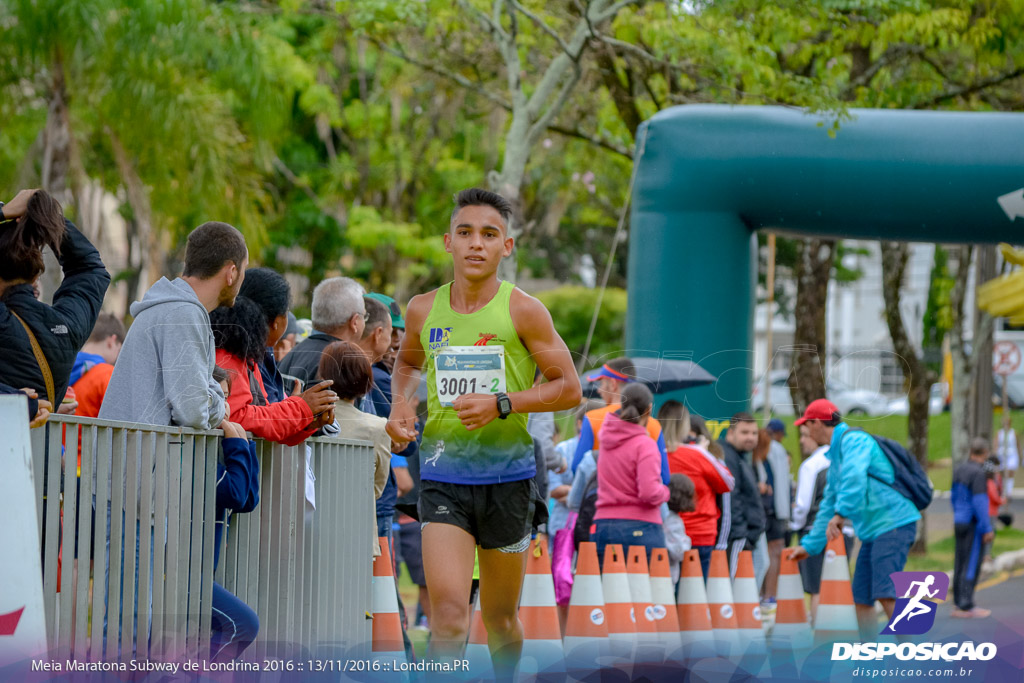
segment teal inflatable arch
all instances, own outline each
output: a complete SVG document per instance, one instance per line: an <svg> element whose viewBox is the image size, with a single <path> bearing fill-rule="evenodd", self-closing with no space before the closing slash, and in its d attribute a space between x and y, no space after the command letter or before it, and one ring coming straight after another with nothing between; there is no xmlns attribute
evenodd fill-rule
<svg viewBox="0 0 1024 683"><path fill-rule="evenodd" d="M705 418L724 418L749 406L753 360L753 319L757 265L755 230L770 229L808 235L935 242L1021 242L1024 205L1024 115L996 113L916 112L897 110L853 110L834 138L827 135L828 124L813 116L788 108L691 105L665 110L643 124L638 132L628 263L627 347L632 355L693 359L719 378L714 385L685 391L677 397Z"/></svg>

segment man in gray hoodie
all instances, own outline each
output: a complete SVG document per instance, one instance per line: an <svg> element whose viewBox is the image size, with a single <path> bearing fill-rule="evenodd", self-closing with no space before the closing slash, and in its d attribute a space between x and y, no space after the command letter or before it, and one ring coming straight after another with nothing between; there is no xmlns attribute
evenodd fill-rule
<svg viewBox="0 0 1024 683"><path fill-rule="evenodd" d="M208 313L221 305L232 306L243 281L248 255L244 237L233 226L218 222L207 222L196 228L188 237L183 276L172 281L162 278L147 291L142 300L132 304L130 311L134 320L125 339L99 414L101 419L158 425L175 425L200 429L217 429L225 415L225 398L219 385L211 378L215 362L215 346Z"/></svg>
<svg viewBox="0 0 1024 683"><path fill-rule="evenodd" d="M166 426L174 425L205 430L219 427L225 416L226 400L220 385L213 380L216 350L208 313L218 307L233 305L242 283L248 260L248 250L240 231L225 223L207 222L194 229L187 239L183 276L172 281L162 278L147 291L142 300L132 304L130 311L134 319L122 346L99 413L99 418L124 422ZM153 557L156 548L153 520L143 521L136 518L135 547L135 587L139 586L140 537L149 534L150 560L148 578L150 600L145 609L147 624L152 618ZM134 653L143 629L141 615L136 622L139 631L124 635L123 649ZM113 636L113 623L117 623L117 639L121 641L122 628L115 613L108 633L108 614L104 611L104 647L108 636ZM110 553L112 510L107 502L107 558ZM137 588L133 597L122 595L124 603L132 599L135 613L139 612ZM107 595L110 567L108 562L101 590ZM122 522L121 545L125 544L124 509L120 513ZM125 590L124 565L120 569L120 590ZM127 493L128 471L125 467L122 485ZM140 495L136 509L140 515L143 508ZM130 553L130 545L122 551Z"/></svg>

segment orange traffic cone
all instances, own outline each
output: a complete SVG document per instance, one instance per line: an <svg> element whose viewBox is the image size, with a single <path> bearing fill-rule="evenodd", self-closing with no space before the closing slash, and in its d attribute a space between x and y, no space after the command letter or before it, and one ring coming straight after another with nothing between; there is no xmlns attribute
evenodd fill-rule
<svg viewBox="0 0 1024 683"><path fill-rule="evenodd" d="M627 573L634 608L635 622L637 633L637 648L634 661L643 664L661 664L664 659L664 649L658 633L649 577L646 546L629 546Z"/></svg>
<svg viewBox="0 0 1024 683"><path fill-rule="evenodd" d="M621 544L608 544L605 548L602 570L602 588L605 604L605 612L610 642L625 642L631 645L636 642L636 618L626 570L626 559Z"/></svg>
<svg viewBox="0 0 1024 683"><path fill-rule="evenodd" d="M555 597L547 539L537 538L532 541L532 548L528 554L526 571L519 609L524 635L522 654L519 666L519 680L564 680L565 667L560 627Z"/></svg>
<svg viewBox="0 0 1024 683"><path fill-rule="evenodd" d="M857 616L852 594L849 567L845 546L845 539L842 535L828 542L824 557L818 606L814 622L814 644L855 641L860 637Z"/></svg>
<svg viewBox="0 0 1024 683"><path fill-rule="evenodd" d="M715 655L714 640L703 574L698 551L690 550L685 553L681 566L681 575L677 596L677 610L684 657L690 659L711 657Z"/></svg>
<svg viewBox="0 0 1024 683"><path fill-rule="evenodd" d="M682 640L680 636L679 617L675 604L672 581L667 550L663 548L655 548L652 553L650 571L650 581L653 613L660 640L664 647L666 661L682 662Z"/></svg>
<svg viewBox="0 0 1024 683"><path fill-rule="evenodd" d="M607 652L608 634L603 593L595 542L581 542L578 549L576 571L569 605L564 642L567 674L570 678L581 679L598 668L599 659Z"/></svg>
<svg viewBox="0 0 1024 683"><path fill-rule="evenodd" d="M465 653L465 658L468 663L468 678L472 680L494 680L493 664L488 646L488 636L482 618L479 595L478 593L475 603Z"/></svg>
<svg viewBox="0 0 1024 683"><path fill-rule="evenodd" d="M372 641L371 650L373 659L388 663L389 668L392 662L407 662L400 621L395 581L392 569L390 548L386 537L379 537L381 554L373 559L372 595L372 611L373 615L371 634Z"/></svg>
<svg viewBox="0 0 1024 683"><path fill-rule="evenodd" d="M738 625L734 608L732 590L725 550L713 550L706 587L712 625L719 655L726 657L739 653Z"/></svg>
<svg viewBox="0 0 1024 683"><path fill-rule="evenodd" d="M637 638L636 626L637 618L630 590L630 585L626 571L626 557L620 544L607 544L605 548L602 569L602 587L605 603L605 613L608 630L608 653L613 667L632 677L632 664L636 648Z"/></svg>
<svg viewBox="0 0 1024 683"><path fill-rule="evenodd" d="M736 574L733 584L734 603L740 640L744 652L764 653L766 649L765 638L761 616L759 595L754 572L751 551L742 551L739 556Z"/></svg>
<svg viewBox="0 0 1024 683"><path fill-rule="evenodd" d="M804 598L804 592L797 561L788 558L788 553L784 550L782 555L778 588L776 618L771 633L771 646L773 650L784 649L795 651L809 648L812 640ZM776 659L773 653L773 664Z"/></svg>
<svg viewBox="0 0 1024 683"><path fill-rule="evenodd" d="M753 566L751 551L742 551L739 555L735 577L733 581L734 607L735 607L740 645L740 653L742 653L741 666L750 673L756 675L767 675L766 667L768 656L767 645L761 615L759 596Z"/></svg>

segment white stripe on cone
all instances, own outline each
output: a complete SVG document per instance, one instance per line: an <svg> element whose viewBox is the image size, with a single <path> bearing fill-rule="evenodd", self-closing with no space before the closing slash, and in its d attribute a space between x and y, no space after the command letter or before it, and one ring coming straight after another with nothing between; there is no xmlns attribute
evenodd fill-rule
<svg viewBox="0 0 1024 683"><path fill-rule="evenodd" d="M667 611L671 610L676 614L676 607L673 597L673 585L670 577L651 577L650 581L652 602L655 610L655 616L660 625L658 636L665 649L665 659L671 661L682 661L682 642L678 630L671 632L663 631L664 625L667 618Z"/></svg>

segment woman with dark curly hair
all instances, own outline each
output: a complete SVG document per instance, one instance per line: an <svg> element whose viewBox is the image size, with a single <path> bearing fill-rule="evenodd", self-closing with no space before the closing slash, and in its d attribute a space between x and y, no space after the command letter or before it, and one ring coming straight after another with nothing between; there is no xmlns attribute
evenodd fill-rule
<svg viewBox="0 0 1024 683"><path fill-rule="evenodd" d="M298 396L292 396L276 403L269 403L259 365L265 353L268 325L263 311L256 303L244 296L237 296L234 306L217 308L209 314L216 348L216 364L228 371L231 392L227 400L230 410L231 420L258 437L289 445L296 445L310 436L320 427L333 421L333 406L338 397L332 392L323 390L330 382L317 384Z"/></svg>

